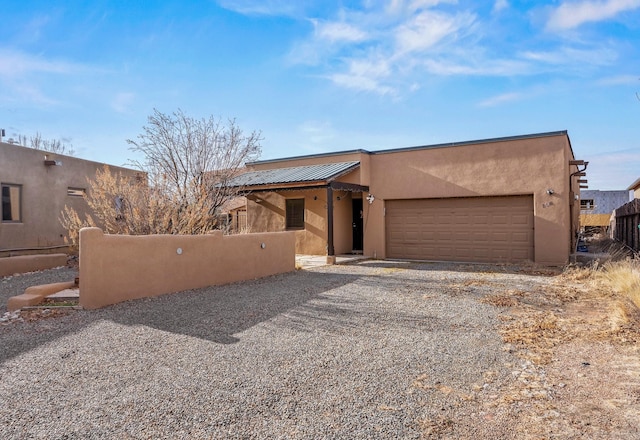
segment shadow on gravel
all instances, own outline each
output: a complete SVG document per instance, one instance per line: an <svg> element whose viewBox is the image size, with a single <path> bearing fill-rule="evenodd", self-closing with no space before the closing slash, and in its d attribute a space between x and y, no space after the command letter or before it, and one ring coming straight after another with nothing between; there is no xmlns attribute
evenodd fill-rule
<svg viewBox="0 0 640 440"><path fill-rule="evenodd" d="M465 265L461 264L389 261L365 261L353 264L354 271L303 270L246 282L211 287L131 301L93 311L77 311L65 316L21 324L16 323L0 327L0 361L6 360L44 344L53 342L67 335L73 334L101 321L109 321L128 326L145 326L165 332L184 335L222 344L233 344L240 340L238 335L249 328L283 314L279 324L301 331L338 331L356 327L354 321L365 313L373 322L389 319L408 328L423 327L435 328L440 325L438 316L425 316L424 312L385 315L376 310L367 294L374 289L382 289L392 302L395 294L423 295L430 289L445 293L451 290L451 281L440 276L427 279L408 279L393 273L404 270L471 272L511 272L501 266L491 265ZM383 269L379 274L359 271L357 266ZM350 284L354 285L348 294L339 291L327 293ZM128 338L127 332L123 331L117 337Z"/></svg>
<svg viewBox="0 0 640 440"><path fill-rule="evenodd" d="M240 340L234 335L318 297L325 292L349 284L360 277L355 275L319 273L310 271L298 271L246 282L220 286L215 286L122 303L94 311L78 311L62 318L44 319L33 322L0 327L0 361L4 361L37 347L78 331L97 322L107 320L130 326L146 326L166 332L181 334L223 344L232 344ZM128 334L124 331L121 337L126 338Z"/></svg>
<svg viewBox="0 0 640 440"><path fill-rule="evenodd" d="M331 289L339 288L356 280L358 276L297 271L290 273L242 283L200 289L133 302L122 306L122 313L118 313L110 319L128 325L144 325L164 331L186 335L224 344L236 343L240 340L234 335L310 301Z"/></svg>

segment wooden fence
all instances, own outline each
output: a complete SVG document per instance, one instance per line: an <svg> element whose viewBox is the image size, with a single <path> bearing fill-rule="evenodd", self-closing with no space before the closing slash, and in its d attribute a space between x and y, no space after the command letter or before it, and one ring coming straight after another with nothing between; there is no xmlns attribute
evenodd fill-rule
<svg viewBox="0 0 640 440"><path fill-rule="evenodd" d="M615 210L615 219L613 237L631 248L635 251L640 251L640 199L634 199L634 200L626 204Z"/></svg>

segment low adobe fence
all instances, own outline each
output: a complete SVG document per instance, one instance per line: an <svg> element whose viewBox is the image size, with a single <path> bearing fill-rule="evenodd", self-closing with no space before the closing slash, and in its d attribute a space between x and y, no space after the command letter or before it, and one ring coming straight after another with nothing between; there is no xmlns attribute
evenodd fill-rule
<svg viewBox="0 0 640 440"><path fill-rule="evenodd" d="M634 199L634 200L618 208L614 211L615 218L612 233L614 238L637 252L640 251L640 231L639 227L640 223L640 199Z"/></svg>
<svg viewBox="0 0 640 440"><path fill-rule="evenodd" d="M18 273L23 273L48 269L61 266L66 266L68 257L67 254L54 253L56 254L34 255L27 255L0 257L0 277L8 276Z"/></svg>
<svg viewBox="0 0 640 440"><path fill-rule="evenodd" d="M80 306L89 309L94 309L128 300L263 277L295 270L295 232L285 232L249 234L225 236L219 231L210 234L193 236L179 235L149 235L145 236L105 235L100 228L85 228L80 231Z"/></svg>

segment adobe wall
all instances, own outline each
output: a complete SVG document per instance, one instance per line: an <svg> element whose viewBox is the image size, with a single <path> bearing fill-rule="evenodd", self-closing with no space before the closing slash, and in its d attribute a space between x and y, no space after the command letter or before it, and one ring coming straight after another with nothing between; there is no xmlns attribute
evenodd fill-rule
<svg viewBox="0 0 640 440"><path fill-rule="evenodd" d="M219 231L206 235L187 236L183 235L150 235L144 236L106 235L98 228L85 228L80 231L80 305L88 309L94 309L129 300L268 276L295 270L295 236L292 232L251 234L225 236Z"/></svg>
<svg viewBox="0 0 640 440"><path fill-rule="evenodd" d="M574 202L569 189L569 169L568 160L572 159L567 135L552 136L464 145L380 153L371 156L371 180L370 191L376 198L365 213L365 255L381 258L386 257L384 214L385 200L394 199L467 197L533 194L534 200L534 242L535 262L543 264L562 265L568 260L571 244L571 207ZM547 189L552 189L554 194L548 194ZM577 224L577 216L574 212L574 220Z"/></svg>
<svg viewBox="0 0 640 440"><path fill-rule="evenodd" d="M0 222L0 249L35 248L64 245L65 230L59 222L60 215L66 205L74 208L83 217L88 208L85 200L81 197L68 196L67 191L68 187L88 189L88 178L95 179L96 171L103 168L104 164L0 142L0 183L21 185L21 222ZM112 172L121 172L125 175L134 176L138 171L120 167L110 166ZM45 154L48 159L60 163L60 165L44 165Z"/></svg>
<svg viewBox="0 0 640 440"><path fill-rule="evenodd" d="M270 160L263 160L254 162L247 164L252 170L279 169L283 168L332 163L356 161L360 161L363 153L359 151L351 151L347 152L339 152L327 154L321 154L286 158L282 158Z"/></svg>
<svg viewBox="0 0 640 440"><path fill-rule="evenodd" d="M57 254L37 255L30 255L7 257L0 257L0 277L11 275L18 273L24 273L43 270L67 265L67 255L65 254L55 253Z"/></svg>
<svg viewBox="0 0 640 440"><path fill-rule="evenodd" d="M247 197L247 224L250 232L286 231L285 219L286 199L305 198L305 229L293 231L296 237L296 254L327 255L327 228L326 224L327 212L327 193L326 188L313 190L297 191L263 192L255 193ZM348 191L341 191L335 190L333 194L334 220L334 249L336 254L350 253L352 249L352 194Z"/></svg>

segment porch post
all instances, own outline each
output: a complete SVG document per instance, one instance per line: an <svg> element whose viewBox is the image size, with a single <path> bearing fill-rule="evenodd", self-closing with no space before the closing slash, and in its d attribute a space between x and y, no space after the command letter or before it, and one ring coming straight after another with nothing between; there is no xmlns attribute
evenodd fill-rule
<svg viewBox="0 0 640 440"><path fill-rule="evenodd" d="M329 185L327 188L327 263L331 264L335 263L334 235L333 203L333 189Z"/></svg>

